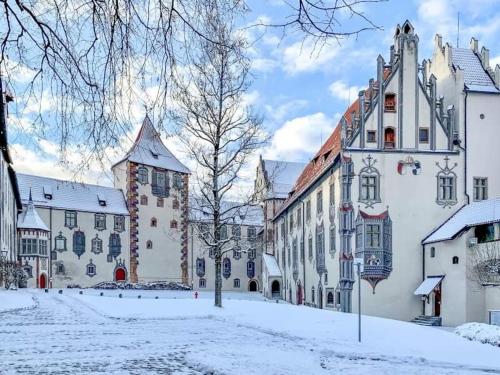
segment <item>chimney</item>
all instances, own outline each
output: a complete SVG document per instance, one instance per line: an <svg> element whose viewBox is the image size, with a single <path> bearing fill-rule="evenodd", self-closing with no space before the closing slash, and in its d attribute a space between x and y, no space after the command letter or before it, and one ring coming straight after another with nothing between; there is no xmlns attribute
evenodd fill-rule
<svg viewBox="0 0 500 375"><path fill-rule="evenodd" d="M366 91L362 90L358 92L359 108L359 116L360 144L360 148L364 148L365 146L365 92Z"/></svg>
<svg viewBox="0 0 500 375"><path fill-rule="evenodd" d="M436 34L434 39L435 47L439 48L441 51L442 47L442 36L440 34Z"/></svg>
<svg viewBox="0 0 500 375"><path fill-rule="evenodd" d="M449 150L453 150L453 146L455 138L456 139L458 139L458 131L455 127L455 110L453 105L449 105L447 109L447 114L448 136L448 146Z"/></svg>
<svg viewBox="0 0 500 375"><path fill-rule="evenodd" d="M499 86L500 88L500 65L497 64L495 67L494 73L494 77L495 83L498 89Z"/></svg>
<svg viewBox="0 0 500 375"><path fill-rule="evenodd" d="M383 125L384 103L384 67L385 63L383 58L380 54L377 58L377 70L378 92L378 110L377 141L377 145L379 149L383 149Z"/></svg>
<svg viewBox="0 0 500 375"><path fill-rule="evenodd" d="M368 84L369 89L368 108L371 110L373 107L373 100L375 92L374 91L375 89L374 78L370 78L369 81L369 86Z"/></svg>
<svg viewBox="0 0 500 375"><path fill-rule="evenodd" d="M473 52L478 53L478 40L476 38L472 37L470 41L470 48Z"/></svg>
<svg viewBox="0 0 500 375"><path fill-rule="evenodd" d="M480 56L483 68L486 70L489 68L489 49L488 49L483 46L481 49L481 56Z"/></svg>

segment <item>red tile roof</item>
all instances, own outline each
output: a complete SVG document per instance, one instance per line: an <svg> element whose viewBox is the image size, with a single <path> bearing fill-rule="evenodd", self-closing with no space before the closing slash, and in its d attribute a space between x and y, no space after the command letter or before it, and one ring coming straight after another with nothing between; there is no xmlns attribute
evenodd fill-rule
<svg viewBox="0 0 500 375"><path fill-rule="evenodd" d="M362 218L367 219L378 219L382 220L388 217L388 212L387 210L379 214L369 214L361 210L359 210L359 214Z"/></svg>

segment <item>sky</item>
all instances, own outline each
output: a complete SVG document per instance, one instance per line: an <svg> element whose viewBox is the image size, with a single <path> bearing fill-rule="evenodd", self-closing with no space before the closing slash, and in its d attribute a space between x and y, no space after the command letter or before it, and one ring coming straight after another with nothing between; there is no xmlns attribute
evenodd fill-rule
<svg viewBox="0 0 500 375"><path fill-rule="evenodd" d="M407 19L412 23L419 38L419 60L432 57L435 33L443 35L443 42L457 46L457 18L460 11L460 30L458 40L460 47L468 47L471 36L478 38L480 48L484 45L490 49L490 63L493 68L500 60L500 46L497 41L500 30L500 0L392 0L373 4L365 3L360 10L382 29L362 33L356 38L325 43L319 47L299 33L284 33L279 29L273 28L251 27L257 23L276 24L282 23L291 12L283 0L247 0L250 9L244 21L245 31L252 43L249 52L252 63L253 83L245 99L264 119L264 126L270 137L270 142L259 152L264 158L308 162L333 130L349 103L355 99L359 90L367 86L368 80L376 75L376 59L379 53L388 61L390 47L396 25L404 23ZM10 107L9 134L15 171L61 178L77 179L83 182L113 185L109 165L91 164L89 168L75 175L72 165L78 165L80 156L76 147L70 154L70 166L59 164L58 146L51 137L42 138L34 136L30 129L30 121L38 110L51 111L51 105L26 106L21 114L15 109ZM131 132L123 141L122 148L109 150L111 160L117 160L127 149L138 130L144 113L138 112ZM192 163L173 137L164 140L168 147L189 167ZM255 174L255 168L259 155L255 154L243 171L243 178L249 186ZM353 23L348 14L339 16L346 28Z"/></svg>

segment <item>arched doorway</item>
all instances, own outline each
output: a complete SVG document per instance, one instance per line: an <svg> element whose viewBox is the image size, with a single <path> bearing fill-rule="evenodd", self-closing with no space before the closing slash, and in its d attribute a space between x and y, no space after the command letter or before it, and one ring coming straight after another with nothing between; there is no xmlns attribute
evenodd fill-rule
<svg viewBox="0 0 500 375"><path fill-rule="evenodd" d="M249 291L252 292L256 292L258 288L257 281L255 280L250 280L249 285Z"/></svg>
<svg viewBox="0 0 500 375"><path fill-rule="evenodd" d="M278 280L274 280L271 285L271 289L272 295L273 298L278 297L280 297L280 284Z"/></svg>
<svg viewBox="0 0 500 375"><path fill-rule="evenodd" d="M115 269L115 281L125 281L126 279L126 272L124 268L120 267Z"/></svg>
<svg viewBox="0 0 500 375"><path fill-rule="evenodd" d="M318 308L322 309L323 307L323 298L322 287L320 284L318 287Z"/></svg>
<svg viewBox="0 0 500 375"><path fill-rule="evenodd" d="M303 292L302 287L300 282L298 282L297 287L296 297L297 301L297 305L301 305L303 302Z"/></svg>
<svg viewBox="0 0 500 375"><path fill-rule="evenodd" d="M39 288L44 289L47 287L46 276L44 273L42 273L39 278Z"/></svg>

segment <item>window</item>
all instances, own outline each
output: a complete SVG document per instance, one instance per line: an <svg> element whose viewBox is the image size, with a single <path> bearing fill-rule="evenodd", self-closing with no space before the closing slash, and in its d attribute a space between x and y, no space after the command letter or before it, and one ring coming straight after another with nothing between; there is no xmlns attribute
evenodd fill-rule
<svg viewBox="0 0 500 375"><path fill-rule="evenodd" d="M306 221L309 222L311 218L311 202L309 199L306 203Z"/></svg>
<svg viewBox="0 0 500 375"><path fill-rule="evenodd" d="M380 226L377 224L367 224L366 227L366 246L369 247L379 247L380 245Z"/></svg>
<svg viewBox="0 0 500 375"><path fill-rule="evenodd" d="M430 250L430 257L433 258L435 257L435 247L431 247Z"/></svg>
<svg viewBox="0 0 500 375"><path fill-rule="evenodd" d="M256 250L255 248L252 248L248 249L248 258L253 260L254 259L256 258Z"/></svg>
<svg viewBox="0 0 500 375"><path fill-rule="evenodd" d="M395 148L395 131L393 128L389 127L384 129L384 147L387 149L391 149Z"/></svg>
<svg viewBox="0 0 500 375"><path fill-rule="evenodd" d="M75 211L65 211L65 226L71 229L75 228L77 225L77 212Z"/></svg>
<svg viewBox="0 0 500 375"><path fill-rule="evenodd" d="M157 219L155 218L151 218L150 222L150 226L153 227L157 227Z"/></svg>
<svg viewBox="0 0 500 375"><path fill-rule="evenodd" d="M294 222L294 218L293 211L289 216L289 226L290 234L293 230Z"/></svg>
<svg viewBox="0 0 500 375"><path fill-rule="evenodd" d="M92 263L92 259L90 259L90 263L86 265L86 272L87 276L92 277L96 275L96 266Z"/></svg>
<svg viewBox="0 0 500 375"><path fill-rule="evenodd" d="M332 181L329 186L329 203L330 207L333 207L335 203L335 185Z"/></svg>
<svg viewBox="0 0 500 375"><path fill-rule="evenodd" d="M210 247L209 250L209 257L213 259L216 257L216 249L214 247Z"/></svg>
<svg viewBox="0 0 500 375"><path fill-rule="evenodd" d="M324 284L327 285L328 283L328 273L329 272L325 271L324 276Z"/></svg>
<svg viewBox="0 0 500 375"><path fill-rule="evenodd" d="M174 219L175 220L171 220L170 224L170 228L173 229L177 229L178 227L178 222Z"/></svg>
<svg viewBox="0 0 500 375"><path fill-rule="evenodd" d="M323 197L322 192L321 190L317 192L317 201L316 205L317 209L317 214L321 214L323 211Z"/></svg>
<svg viewBox="0 0 500 375"><path fill-rule="evenodd" d="M459 264L459 258L458 256L454 256L452 259L452 264L457 265L455 264Z"/></svg>
<svg viewBox="0 0 500 375"><path fill-rule="evenodd" d="M206 286L206 279L202 278L200 278L199 281L199 288L205 288Z"/></svg>
<svg viewBox="0 0 500 375"><path fill-rule="evenodd" d="M442 202L444 204L451 202L456 202L456 177L453 173L448 175L438 175L438 202Z"/></svg>
<svg viewBox="0 0 500 375"><path fill-rule="evenodd" d="M247 277L251 279L255 277L255 262L250 260L247 263Z"/></svg>
<svg viewBox="0 0 500 375"><path fill-rule="evenodd" d="M109 254L113 257L115 258L119 256L121 252L121 240L119 234L115 233L111 233L109 239Z"/></svg>
<svg viewBox="0 0 500 375"><path fill-rule="evenodd" d="M252 226L251 226L247 228L247 233L248 241L252 242L256 240L256 228Z"/></svg>
<svg viewBox="0 0 500 375"><path fill-rule="evenodd" d="M148 171L146 167L139 167L137 171L137 179L139 183L143 184L147 184L148 182Z"/></svg>
<svg viewBox="0 0 500 375"><path fill-rule="evenodd" d="M197 258L196 263L196 272L197 276L201 278L202 277L205 275L205 259L203 258Z"/></svg>
<svg viewBox="0 0 500 375"><path fill-rule="evenodd" d="M153 248L153 244L151 240L148 240L146 243L146 247L147 249L151 249Z"/></svg>
<svg viewBox="0 0 500 375"><path fill-rule="evenodd" d="M300 258L301 262L304 262L305 256L305 248L304 241L305 240L301 239L300 244Z"/></svg>
<svg viewBox="0 0 500 375"><path fill-rule="evenodd" d="M330 247L329 249L332 256L335 254L336 248L336 232L335 234L336 229L333 225L331 228L330 226L330 235L329 239L330 243Z"/></svg>
<svg viewBox="0 0 500 375"><path fill-rule="evenodd" d="M300 229L302 222L302 209L299 207L297 211L296 222L297 225Z"/></svg>
<svg viewBox="0 0 500 375"><path fill-rule="evenodd" d="M226 240L228 237L228 230L227 225L223 224L220 228L220 240Z"/></svg>
<svg viewBox="0 0 500 375"><path fill-rule="evenodd" d="M125 229L125 216L121 215L115 215L114 218L114 231L117 232L123 232Z"/></svg>
<svg viewBox="0 0 500 375"><path fill-rule="evenodd" d="M360 201L367 202L379 200L378 195L378 176L372 175L374 176L360 175Z"/></svg>
<svg viewBox="0 0 500 375"><path fill-rule="evenodd" d="M140 204L143 205L148 205L148 197L146 195L142 195L140 198Z"/></svg>
<svg viewBox="0 0 500 375"><path fill-rule="evenodd" d="M429 128L421 128L423 127L419 128L419 142L422 143L429 143Z"/></svg>
<svg viewBox="0 0 500 375"><path fill-rule="evenodd" d="M164 207L164 198L157 198L157 207Z"/></svg>
<svg viewBox="0 0 500 375"><path fill-rule="evenodd" d="M240 279L237 278L233 280L233 287L236 288L240 288Z"/></svg>
<svg viewBox="0 0 500 375"><path fill-rule="evenodd" d="M478 243L481 243L493 241L496 239L495 232L495 224L487 224L483 225L480 225L475 227L474 232L475 230L475 237L477 237L478 241Z"/></svg>
<svg viewBox="0 0 500 375"><path fill-rule="evenodd" d="M104 214L97 214L96 212L95 217L95 229L100 230L105 230L106 228L106 215Z"/></svg>
<svg viewBox="0 0 500 375"><path fill-rule="evenodd" d="M21 242L21 251L23 255L33 255L37 254L37 240L35 239L22 239Z"/></svg>
<svg viewBox="0 0 500 375"><path fill-rule="evenodd" d="M73 237L73 251L80 259L80 257L85 251L85 236L83 232L78 230L74 232Z"/></svg>
<svg viewBox="0 0 500 375"><path fill-rule="evenodd" d="M231 229L232 229L232 239L235 240L240 240L241 238L241 226L237 225L233 225Z"/></svg>
<svg viewBox="0 0 500 375"><path fill-rule="evenodd" d="M162 170L153 169L152 176L152 194L158 197L169 197L169 181L167 172Z"/></svg>
<svg viewBox="0 0 500 375"><path fill-rule="evenodd" d="M322 224L317 227L316 232L316 266L317 272L321 274L325 269L325 248L324 233L323 224Z"/></svg>
<svg viewBox="0 0 500 375"><path fill-rule="evenodd" d="M311 291L311 300L314 305L315 302L315 290L314 286L312 286Z"/></svg>
<svg viewBox="0 0 500 375"><path fill-rule="evenodd" d="M38 242L39 242L39 254L43 256L46 256L47 254L47 240L40 239Z"/></svg>
<svg viewBox="0 0 500 375"><path fill-rule="evenodd" d="M376 131L372 130L368 130L367 133L367 142L370 143L376 143Z"/></svg>
<svg viewBox="0 0 500 375"><path fill-rule="evenodd" d="M233 249L233 258L237 260L241 258L241 247L239 246L235 246Z"/></svg>
<svg viewBox="0 0 500 375"><path fill-rule="evenodd" d="M392 112L396 111L396 95L392 93L387 93L386 95L385 93L384 109L385 111Z"/></svg>
<svg viewBox="0 0 500 375"><path fill-rule="evenodd" d="M312 235L309 235L308 242L308 258L311 260L313 257L313 240Z"/></svg>
<svg viewBox="0 0 500 375"><path fill-rule="evenodd" d="M63 236L61 231L60 231L58 236L55 237L55 250L61 252L66 251L67 249L66 241L66 237Z"/></svg>
<svg viewBox="0 0 500 375"><path fill-rule="evenodd" d="M91 252L95 254L99 254L102 253L103 249L103 244L102 239L99 238L97 234L96 237L92 239L91 244Z"/></svg>
<svg viewBox="0 0 500 375"><path fill-rule="evenodd" d="M23 267L23 269L26 274L27 278L32 278L33 276L32 270L32 266L27 263L27 260L25 264Z"/></svg>
<svg viewBox="0 0 500 375"><path fill-rule="evenodd" d="M176 198L175 197L172 203L172 208L176 210L179 209L179 200Z"/></svg>
<svg viewBox="0 0 500 375"><path fill-rule="evenodd" d="M488 182L487 184L488 179L487 178L479 177L474 177L473 182L473 187L474 199L475 201L479 201L488 199Z"/></svg>
<svg viewBox="0 0 500 375"><path fill-rule="evenodd" d="M182 178L181 174L177 173L174 173L173 178L173 187L180 190L183 186Z"/></svg>
<svg viewBox="0 0 500 375"><path fill-rule="evenodd" d="M330 306L334 306L334 296L333 292L329 291L327 294L327 305Z"/></svg>
<svg viewBox="0 0 500 375"><path fill-rule="evenodd" d="M56 269L55 271L56 275L64 275L65 273L65 268L63 263L61 262L60 262L56 264Z"/></svg>
<svg viewBox="0 0 500 375"><path fill-rule="evenodd" d="M226 257L223 261L223 275L226 279L230 277L231 273L231 261L230 259Z"/></svg>

